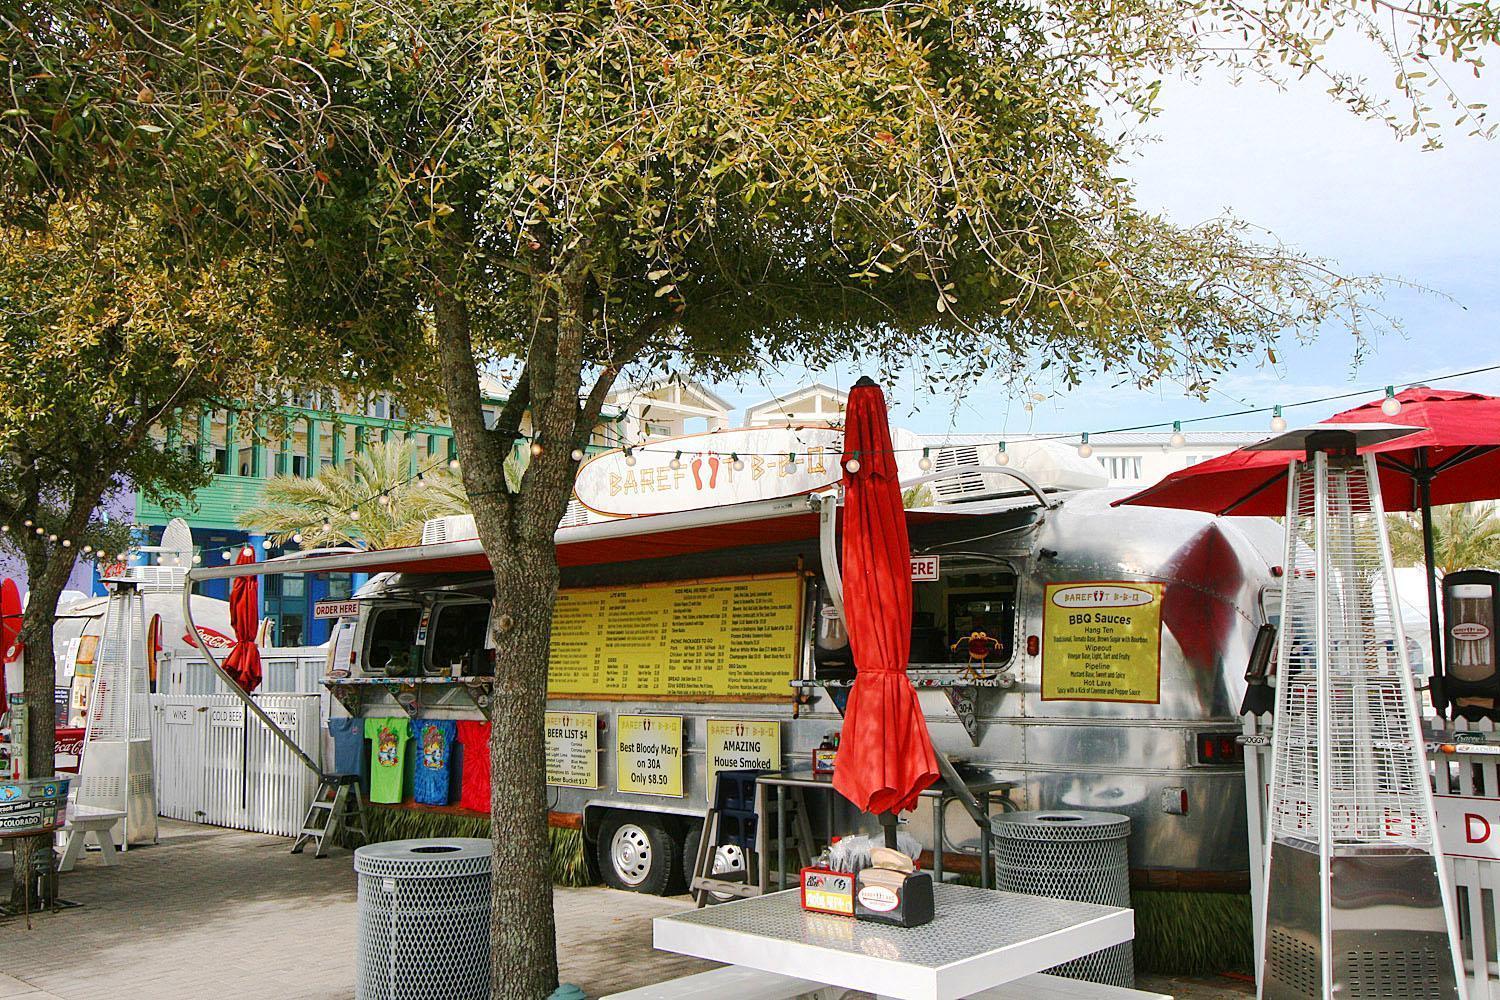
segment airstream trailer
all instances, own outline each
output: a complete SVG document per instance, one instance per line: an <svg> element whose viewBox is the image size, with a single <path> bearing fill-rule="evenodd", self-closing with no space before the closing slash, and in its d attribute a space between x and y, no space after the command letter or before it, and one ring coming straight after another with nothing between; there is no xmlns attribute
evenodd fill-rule
<svg viewBox="0 0 1500 1000"><path fill-rule="evenodd" d="M1236 737L1247 660L1278 586L1281 529L1270 519L1217 519L1197 512L1109 506L1119 490L1045 490L1023 473L999 467L962 468L985 492L965 499L937 489L937 503L907 511L913 556L917 560L911 669L936 747L956 760L1013 780L1004 808L1098 808L1132 817L1131 862L1139 885L1183 889L1244 887L1248 866L1243 769ZM841 625L836 554L839 506L836 490L562 528L557 536L562 585L554 628L549 705L560 733L550 798L554 820L580 825L603 878L615 887L664 893L682 885L681 861L698 837L725 731L768 738L776 766L805 765L841 726L840 712L854 675ZM364 571L376 574L340 612L328 684L346 712L366 717L488 718L488 566L479 543L454 523L436 524L432 542L407 549L273 561L260 572ZM957 856L976 852L978 828L956 803L944 816L944 848ZM935 826L927 809L909 814L910 831L932 848ZM216 566L191 576L234 575L245 570Z"/></svg>

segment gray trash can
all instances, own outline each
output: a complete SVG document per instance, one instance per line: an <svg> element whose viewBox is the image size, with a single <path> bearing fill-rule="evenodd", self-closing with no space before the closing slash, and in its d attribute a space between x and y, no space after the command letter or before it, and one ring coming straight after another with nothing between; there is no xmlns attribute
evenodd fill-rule
<svg viewBox="0 0 1500 1000"><path fill-rule="evenodd" d="M1005 813L992 818L996 856L996 887L1001 890L1123 907L1130 907L1128 851L1129 818L1120 814L1063 809ZM1122 987L1134 987L1133 945L1128 941L1047 971L1057 975Z"/></svg>
<svg viewBox="0 0 1500 1000"><path fill-rule="evenodd" d="M491 874L491 843L483 838L389 840L356 849L353 863L358 876L358 931L356 969L356 1000L486 1000L490 995L490 956L489 933Z"/></svg>

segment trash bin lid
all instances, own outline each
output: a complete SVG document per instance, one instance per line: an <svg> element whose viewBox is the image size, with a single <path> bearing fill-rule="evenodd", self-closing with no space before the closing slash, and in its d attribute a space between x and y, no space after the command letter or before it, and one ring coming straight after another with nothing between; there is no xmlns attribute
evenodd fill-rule
<svg viewBox="0 0 1500 1000"><path fill-rule="evenodd" d="M1058 841L1111 840L1128 837L1130 829L1130 818L1122 814L1085 810L1056 809L1010 812L991 817L993 835L1004 839Z"/></svg>
<svg viewBox="0 0 1500 1000"><path fill-rule="evenodd" d="M354 854L354 868L360 874L394 878L433 878L456 877L490 873L492 844L487 838L426 838L380 842L359 847Z"/></svg>

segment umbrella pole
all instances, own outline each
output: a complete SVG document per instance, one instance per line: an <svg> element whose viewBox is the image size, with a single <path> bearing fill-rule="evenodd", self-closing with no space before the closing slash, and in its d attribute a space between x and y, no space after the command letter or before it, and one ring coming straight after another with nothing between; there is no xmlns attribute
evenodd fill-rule
<svg viewBox="0 0 1500 1000"><path fill-rule="evenodd" d="M897 815L893 812L883 812L878 816L884 835L884 845L891 849L897 849Z"/></svg>
<svg viewBox="0 0 1500 1000"><path fill-rule="evenodd" d="M1432 674L1429 693L1434 707L1440 715L1446 716L1447 700L1443 690L1445 673L1444 664L1442 630L1439 618L1439 599L1437 587L1431 505L1431 475L1426 466L1425 448L1422 452L1422 464L1418 471L1418 482L1421 507L1424 557L1426 568L1426 580L1429 609L1429 631L1431 646Z"/></svg>

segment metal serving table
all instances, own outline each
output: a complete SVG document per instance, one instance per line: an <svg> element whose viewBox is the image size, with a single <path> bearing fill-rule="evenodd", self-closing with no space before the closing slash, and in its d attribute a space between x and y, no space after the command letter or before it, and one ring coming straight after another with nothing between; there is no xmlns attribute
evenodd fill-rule
<svg viewBox="0 0 1500 1000"><path fill-rule="evenodd" d="M757 845L759 885L769 890L770 865L769 790L775 789L775 832L778 888L788 889L785 850L786 832L786 792L788 788L817 790L827 795L829 830L833 829L834 788L832 774L815 774L808 768L771 772L758 776L756 785ZM945 811L948 803L963 797L946 777L940 777L936 783L921 793L921 797L932 802L934 844L932 873L939 882L943 875L943 849L945 830ZM984 814L988 815L993 801L998 801L1007 808L1015 808L1009 802L1009 794L1018 782L986 772L960 779L968 794L977 800ZM992 831L988 823L979 824L981 885L988 889L993 883L991 859Z"/></svg>
<svg viewBox="0 0 1500 1000"><path fill-rule="evenodd" d="M935 919L918 928L902 928L802 910L797 890L784 891L654 919L654 946L658 949L872 993L895 1000L958 1000L1134 938L1133 910L940 883L934 885Z"/></svg>

